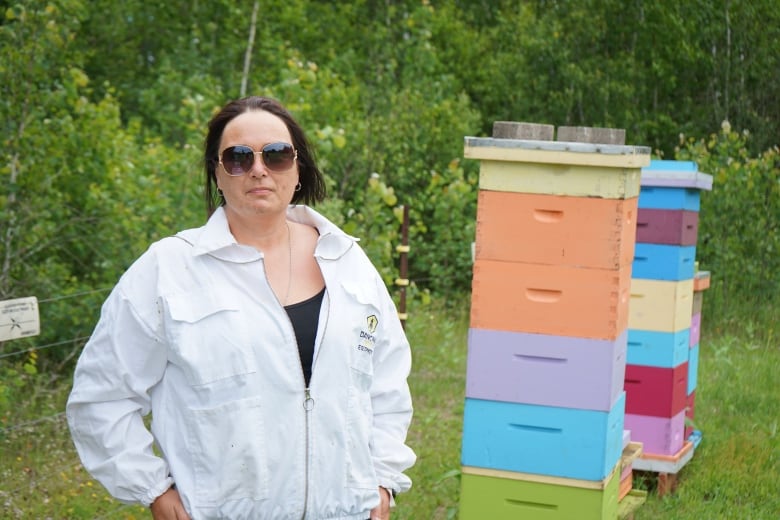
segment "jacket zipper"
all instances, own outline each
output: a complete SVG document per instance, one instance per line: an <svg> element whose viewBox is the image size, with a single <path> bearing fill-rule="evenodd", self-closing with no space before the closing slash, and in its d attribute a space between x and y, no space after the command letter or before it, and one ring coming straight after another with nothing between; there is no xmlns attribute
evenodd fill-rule
<svg viewBox="0 0 780 520"><path fill-rule="evenodd" d="M320 352L319 347L325 335L329 321L330 309L329 295L326 288L325 297L328 298L324 324L322 328L322 334L319 334L320 342L316 350L317 354L312 361L312 371L309 386L305 386L303 405L305 416L305 443L306 447L305 451L304 482L304 505L301 519L305 520L307 514L309 491L309 480L310 462L311 458L310 453L311 442L310 437L310 421L311 413L315 403L310 391L311 382L314 377L314 367L319 356Z"/></svg>
<svg viewBox="0 0 780 520"><path fill-rule="evenodd" d="M306 387L304 397L303 406L305 413L305 442L306 446L305 453L304 484L304 504L303 508L302 519L305 519L307 513L309 489L310 439L310 433L309 428L311 411L314 405L314 400L311 396L309 387Z"/></svg>

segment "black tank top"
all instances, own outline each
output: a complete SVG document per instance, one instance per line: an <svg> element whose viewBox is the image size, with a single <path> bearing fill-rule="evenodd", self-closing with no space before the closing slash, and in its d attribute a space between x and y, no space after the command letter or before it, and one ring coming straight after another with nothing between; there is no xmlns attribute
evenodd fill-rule
<svg viewBox="0 0 780 520"><path fill-rule="evenodd" d="M284 307L291 321L295 334L298 346L302 368L307 389L311 378L315 340L318 328L318 320L325 289L324 287L319 293L309 299L290 305Z"/></svg>

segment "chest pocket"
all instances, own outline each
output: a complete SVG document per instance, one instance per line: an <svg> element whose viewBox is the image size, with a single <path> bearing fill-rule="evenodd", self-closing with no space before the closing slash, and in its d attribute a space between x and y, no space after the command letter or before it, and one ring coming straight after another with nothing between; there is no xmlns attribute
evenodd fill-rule
<svg viewBox="0 0 780 520"><path fill-rule="evenodd" d="M238 304L224 295L204 288L165 297L167 312L165 318L166 332L169 342L169 361L181 368L192 385L202 385L223 379L255 372L256 368L255 358L250 343L245 315Z"/></svg>
<svg viewBox="0 0 780 520"><path fill-rule="evenodd" d="M357 386L364 390L369 390L373 374L373 354L381 333L381 327L379 322L382 318L375 303L377 298L376 290L370 285L345 282L341 284L346 296L350 301L348 317L349 322L345 324L345 330L350 330L351 343L350 348L350 363L353 379Z"/></svg>

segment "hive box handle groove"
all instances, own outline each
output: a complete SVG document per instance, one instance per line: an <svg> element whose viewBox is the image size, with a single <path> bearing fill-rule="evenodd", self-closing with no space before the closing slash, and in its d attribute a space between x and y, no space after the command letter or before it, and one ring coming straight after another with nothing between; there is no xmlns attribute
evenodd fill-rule
<svg viewBox="0 0 780 520"><path fill-rule="evenodd" d="M513 506L526 507L530 507L540 509L553 510L557 510L559 507L555 504L550 504L534 502L512 499L505 499L507 503Z"/></svg>
<svg viewBox="0 0 780 520"><path fill-rule="evenodd" d="M561 358L545 356L539 356L520 354L514 354L513 357L516 360L523 360L544 362L553 363L564 363L568 360L565 358Z"/></svg>
<svg viewBox="0 0 780 520"><path fill-rule="evenodd" d="M558 210L554 210L534 209L534 219L540 222L549 223L555 223L560 222L563 218L563 211Z"/></svg>
<svg viewBox="0 0 780 520"><path fill-rule="evenodd" d="M529 425L510 423L509 426L515 429L538 432L547 433L562 433L562 429L560 428L545 427L543 426Z"/></svg>
<svg viewBox="0 0 780 520"><path fill-rule="evenodd" d="M562 295L562 291L558 290L538 289L528 288L526 291L526 295L529 300L542 303L554 303L558 301Z"/></svg>

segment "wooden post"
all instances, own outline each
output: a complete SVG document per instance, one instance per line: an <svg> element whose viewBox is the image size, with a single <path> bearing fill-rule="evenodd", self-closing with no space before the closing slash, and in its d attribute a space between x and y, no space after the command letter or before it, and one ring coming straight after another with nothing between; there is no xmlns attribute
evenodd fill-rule
<svg viewBox="0 0 780 520"><path fill-rule="evenodd" d="M404 204L403 208L402 233L402 240L401 245L397 246L396 250L400 253L400 275L396 282L400 289L399 310L399 317L405 330L406 320L408 316L406 309L406 288L409 284L408 275L408 254L410 249L408 243L408 229L409 225L408 206Z"/></svg>

